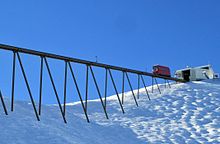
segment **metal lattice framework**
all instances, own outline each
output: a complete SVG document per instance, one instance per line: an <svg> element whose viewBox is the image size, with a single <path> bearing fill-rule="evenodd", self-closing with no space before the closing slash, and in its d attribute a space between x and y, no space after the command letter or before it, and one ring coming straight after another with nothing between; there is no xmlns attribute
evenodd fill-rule
<svg viewBox="0 0 220 144"><path fill-rule="evenodd" d="M89 81L88 83L89 76L89 72L90 72L101 103L104 114L107 119L109 118L106 107L107 107L107 92L108 76L109 76L116 94L119 105L121 109L122 113L125 113L123 106L124 102L124 94L125 80L127 79L128 84L132 93L133 98L137 107L138 105L139 93L140 83L142 82L149 100L150 100L149 92L148 92L144 78L144 76L152 77L152 93L153 91L153 86L155 82L160 93L161 91L157 82L156 78L164 79L166 84L166 82L170 88L169 80L180 82L186 82L175 78L157 75L150 73L121 67L115 66L94 62L79 59L53 54L22 48L6 45L0 44L0 49L14 52L13 53L12 75L11 96L11 111L14 111L14 97L16 64L16 60L18 60L25 82L29 95L37 120L40 121L41 110L42 102L42 95L43 73L44 64L49 75L49 77L61 114L62 117L65 123L67 123L66 116L65 118L66 112L66 104L67 90L67 86L68 68L71 76L81 103L82 108L84 112L87 122L90 122L89 117L87 111L88 95L88 91ZM39 96L38 109L35 103L32 93L25 71L20 54L21 53L37 56L40 58L40 77ZM47 58L49 58L64 61L65 65L64 82L64 97L63 95L64 100L63 104L61 104L51 71ZM71 63L76 63L81 64L86 66L86 89L85 95L86 93L85 99L83 99L77 81L75 74L72 67ZM99 67L105 69L105 86L104 99L101 94L100 89L97 82L95 74L92 67ZM112 74L112 70L114 70L122 72L122 96L120 99L119 93L114 78ZM135 94L129 77L129 73L136 74L138 77L138 90L136 96ZM8 115L7 109L5 104L3 98L1 91L0 92L0 98L6 115Z"/></svg>

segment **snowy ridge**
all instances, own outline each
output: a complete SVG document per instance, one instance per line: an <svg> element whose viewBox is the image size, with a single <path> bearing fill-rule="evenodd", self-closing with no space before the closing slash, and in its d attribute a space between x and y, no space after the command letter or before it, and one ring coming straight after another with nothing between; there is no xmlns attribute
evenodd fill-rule
<svg viewBox="0 0 220 144"><path fill-rule="evenodd" d="M80 103L72 103L67 106L67 116L68 124L64 124L61 117L57 106L43 106L41 122L38 122L35 118L31 105L26 102L15 102L15 112L9 114L9 116L5 116L0 105L0 126L1 132L0 136L1 144L27 144L31 143L66 144L85 144L89 143L100 144L134 144L157 143L187 143L191 144L202 143L220 143L220 80L208 80L210 81L188 83L184 84L175 84L169 89L164 89L163 85L159 86L162 88L162 95L157 92L150 94L152 99L150 102L143 88L141 91L140 99L138 101L140 107L136 107L130 92L126 93L124 106L126 114L122 114L116 96L109 97L107 103L107 109L110 120L105 119L105 116L102 110L100 102L97 100L90 101L88 104L88 111L91 122L88 124L85 119ZM9 105L8 101L6 100L7 106Z"/></svg>

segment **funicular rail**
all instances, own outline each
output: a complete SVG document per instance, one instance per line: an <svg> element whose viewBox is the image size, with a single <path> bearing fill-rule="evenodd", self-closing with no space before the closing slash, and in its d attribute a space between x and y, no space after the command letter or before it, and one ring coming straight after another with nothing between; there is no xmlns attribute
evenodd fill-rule
<svg viewBox="0 0 220 144"><path fill-rule="evenodd" d="M164 79L169 84L168 80L179 82L184 82L186 81L175 78L157 75L147 72L116 66L100 63L68 57L54 54L37 51L8 45L0 44L0 49L4 50L8 50L13 52L12 86L11 97L11 112L14 108L14 103L15 71L16 68L15 63L16 59L18 59L20 66L25 82L32 104L37 120L40 121L41 110L42 92L42 85L43 65L45 64L47 72L48 72L50 79L57 101L63 119L66 124L67 122L65 117L66 107L66 98L67 76L68 67L75 86L77 90L78 95L80 99L81 103L87 122L89 122L89 118L87 112L88 88L88 76L89 70L92 75L92 78L100 100L104 112L107 119L109 118L107 113L106 106L107 87L108 79L108 75L109 75L115 91L122 113L125 113L123 106L124 102L124 83L126 78L130 87L135 103L137 107L138 105L137 99L139 98L139 94L140 82L142 82L149 100L150 100L149 94L145 84L143 76L152 77L152 86L155 81L160 92L161 92L157 83L156 78ZM39 56L41 60L40 73L40 84L38 110L37 110L27 78L25 72L19 53L29 54L30 55ZM61 60L65 62L65 70L64 91L64 101L63 105L61 104L57 90L51 72L47 58L55 59L57 60ZM84 101L82 95L79 89L76 78L71 65L71 62L86 65L86 96ZM103 99L92 67L99 67L105 69L106 73L105 80L105 90L104 101ZM122 88L122 98L119 97L119 92L115 83L111 70L121 71L123 75ZM128 73L130 73L138 75L138 89L137 96L135 96L130 79L129 78ZM6 114L8 114L3 99L1 94L1 100ZM153 86L152 91L153 93Z"/></svg>
<svg viewBox="0 0 220 144"><path fill-rule="evenodd" d="M6 45L0 44L0 49L8 50L12 51L16 51L17 52L29 54L38 56L51 58L56 59L72 62L84 64L93 66L105 68L115 70L122 71L126 72L131 73L142 75L153 77L165 79L174 81L179 82L186 82L183 80L171 77L162 76L153 74L154 73L145 72L137 70L130 69L122 67L109 65L101 63L94 62L85 60L63 56L49 53L37 51L23 48L21 48L13 46Z"/></svg>

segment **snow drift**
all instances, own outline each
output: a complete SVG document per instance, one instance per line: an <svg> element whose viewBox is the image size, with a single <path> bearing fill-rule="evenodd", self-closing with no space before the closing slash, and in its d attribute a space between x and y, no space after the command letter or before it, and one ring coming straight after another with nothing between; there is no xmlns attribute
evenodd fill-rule
<svg viewBox="0 0 220 144"><path fill-rule="evenodd" d="M5 116L3 112L2 106L0 106L0 143L3 144L59 144L86 144L90 143L99 144L134 144L157 143L187 143L191 144L202 143L220 143L220 80L209 80L209 81L186 83L187 84L173 84L172 88L166 89L161 84L162 94L156 92L150 95L153 100L149 101L144 89L141 89L140 99L138 101L140 107L136 107L130 91L126 93L124 106L125 110L125 114L122 114L116 96L109 97L107 103L107 109L110 120L105 119L99 100L93 100L88 103L88 111L91 123L86 122L80 103L67 104L67 118L68 124L64 124L58 108L56 105L43 106L41 120L39 123L36 119L30 103L26 102L15 102L15 112L9 112L9 116ZM9 106L9 101L5 98L7 106Z"/></svg>

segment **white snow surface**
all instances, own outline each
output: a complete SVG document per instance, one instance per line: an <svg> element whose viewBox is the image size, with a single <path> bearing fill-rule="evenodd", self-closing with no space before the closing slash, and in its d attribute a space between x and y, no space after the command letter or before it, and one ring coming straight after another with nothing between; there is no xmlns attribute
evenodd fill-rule
<svg viewBox="0 0 220 144"><path fill-rule="evenodd" d="M138 100L139 107L136 107L131 91L126 93L124 102L125 114L122 114L116 96L109 97L107 103L107 109L109 117L109 120L106 119L99 100L93 100L88 103L88 109L89 117L91 122L87 123L80 104L79 102L68 104L66 116L68 123L64 125L58 106L54 105L48 106L44 105L42 110L41 121L37 121L34 114L33 109L31 104L27 102L15 102L15 112L9 112L9 116L5 116L0 102L0 144L136 144L157 143L194 144L201 143L206 144L211 143L215 144L220 143L220 80L209 80L205 81L180 84L172 84L171 88L164 89L164 85L160 85L163 94L159 94L155 89L155 93L149 93L152 99L150 102L148 99L144 88L140 89L140 97ZM8 109L10 104L7 98L5 98ZM148 87L149 92L152 87Z"/></svg>

